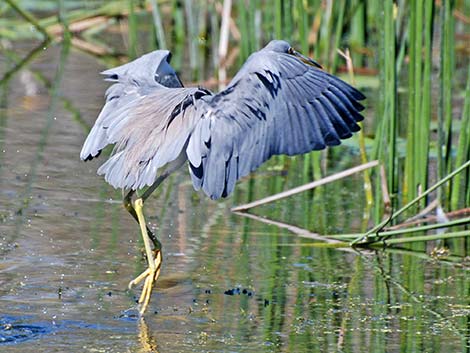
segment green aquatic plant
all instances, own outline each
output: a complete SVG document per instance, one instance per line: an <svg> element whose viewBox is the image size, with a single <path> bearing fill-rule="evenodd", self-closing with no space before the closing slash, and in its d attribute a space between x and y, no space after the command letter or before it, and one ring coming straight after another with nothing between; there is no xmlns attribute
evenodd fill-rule
<svg viewBox="0 0 470 353"><path fill-rule="evenodd" d="M379 79L375 81L379 98L376 111L367 114L362 162L377 158L385 172L385 179L378 168L372 174L372 187L365 190L373 193L372 219L378 224L392 211L392 222L398 222L396 216L410 200L420 199L406 212L415 213L430 205L429 193L422 197L430 182L442 180L456 166L463 165L468 159L470 95L468 82L460 114L453 116L456 83L453 79L456 65L456 28L462 32L470 29L461 22L470 1L458 2L447 0L437 3L431 0L420 2L387 0L382 2L353 0L346 1L292 0L270 2L235 0L231 2L229 34L229 46L222 63L227 68L229 77L233 70L230 65L243 62L250 53L272 38L287 38L306 54L313 54L329 72L345 71L345 67L337 49L349 49L359 86L373 86L361 73L368 70L378 71ZM102 39L108 30L119 24L127 57L132 58L151 48L166 46L174 52L173 64L179 70L186 70L186 75L192 80L216 76L216 65L222 64L217 51L221 21L221 3L193 1L165 0L144 2L133 0L87 2L82 0L75 3L48 1L7 0L0 8L2 14L0 34L9 40L44 37L57 41L68 35L73 37L71 44L105 58L118 54L120 50L105 47ZM444 187L437 189L442 207L447 210L467 207L470 199L469 174L466 169ZM302 157L302 174L305 180L312 178L319 179L328 173L338 152L314 153ZM282 156L274 159L272 164L284 171L293 163ZM6 81L31 59L27 57L3 76ZM255 178L248 181L255 190L259 181ZM149 40L141 41L142 35L150 31ZM359 148L356 144L348 144L354 152ZM280 179L275 181L277 190L282 183ZM368 91L374 96L375 87Z"/></svg>

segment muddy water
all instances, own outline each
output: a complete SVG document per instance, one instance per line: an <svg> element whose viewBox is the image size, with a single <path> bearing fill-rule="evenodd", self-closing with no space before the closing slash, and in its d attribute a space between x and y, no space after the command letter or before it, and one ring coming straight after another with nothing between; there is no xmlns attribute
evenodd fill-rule
<svg viewBox="0 0 470 353"><path fill-rule="evenodd" d="M51 97L50 85L55 83L61 46L49 46L0 87L0 352L310 352L343 351L365 352L460 351L468 349L469 282L464 250L443 261L429 256L430 249L421 248L384 252L357 253L343 249L314 247L314 240L302 238L284 229L232 214L229 207L303 183L302 159L293 160L287 173L281 172L275 163L268 163L256 175L241 182L232 198L216 203L193 191L187 172L183 169L162 186L148 202L146 212L150 224L161 238L164 248L164 267L144 322L138 320L135 302L141 288L127 290L127 283L145 268L137 225L121 206L120 193L106 184L95 172L102 160L84 163L79 160L79 151L86 135L84 126L92 124L103 102L102 96L106 86L96 74L105 67L91 56L72 49L64 59L65 69L57 98ZM358 232L362 230L363 197L361 176L357 176L256 210L259 215L322 233ZM354 151L345 145L334 159L338 170L359 163ZM0 76L13 68L12 59L1 55ZM33 48L30 43L15 46L14 51L21 59Z"/></svg>

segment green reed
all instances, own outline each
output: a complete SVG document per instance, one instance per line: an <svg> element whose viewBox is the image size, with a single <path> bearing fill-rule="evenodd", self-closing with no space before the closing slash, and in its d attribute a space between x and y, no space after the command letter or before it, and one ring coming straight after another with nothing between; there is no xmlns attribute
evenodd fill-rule
<svg viewBox="0 0 470 353"><path fill-rule="evenodd" d="M380 79L383 83L383 87L380 92L380 102L378 116L380 116L374 148L375 152L373 158L380 158L387 167L387 186L390 193L395 194L397 189L396 147L397 133L397 113L396 109L397 91L396 66L395 21L393 16L394 10L394 4L392 0L382 1L381 13L383 11L383 26L381 30L381 45L379 49L380 69ZM380 188L379 174L377 172L376 179L376 203L379 204L381 195Z"/></svg>
<svg viewBox="0 0 470 353"><path fill-rule="evenodd" d="M303 53L308 54L309 52L309 48L308 37L310 28L309 13L309 8L306 2L301 0L295 0L294 2L295 6L294 11L295 21L298 25L298 32L300 47Z"/></svg>
<svg viewBox="0 0 470 353"><path fill-rule="evenodd" d="M456 21L453 10L466 14L470 6L470 1L443 0L440 4L433 1L387 0L382 2L355 0L324 1L316 0L232 0L231 16L234 24L230 34L229 52L239 50L233 67L229 68L229 78L251 53L273 38L285 39L306 54L314 57L331 73L344 70L344 61L338 58L337 49L350 48L355 69L376 70L379 74L378 98L379 102L375 117L366 109L365 131L373 140L366 145L370 159L379 158L386 171L388 191L392 194L392 206L397 209L427 188L429 183L442 178L468 159L468 107L470 98L466 98L460 124L455 124L456 117L452 117L453 95L456 91L454 82L455 28L469 33L469 26ZM68 4L62 11L68 23L95 16L115 17L122 14L119 20L128 25L127 42L128 55L132 58L152 48L167 46L174 54L173 63L177 70L184 70L187 81L194 82L217 76L217 66L220 62L217 53L221 16L215 5L223 5L224 1L152 0L145 2L134 0L123 0L112 2L77 2L77 6ZM303 158L302 173L318 178L330 172L335 151L314 152ZM470 197L468 172L459 175L451 185L442 191L441 200L451 199L453 209L468 205ZM0 19L7 29L20 22L19 18L8 14L24 12L24 8L35 15L34 9L41 10L40 2L9 0L0 10L7 14ZM379 174L374 179L375 207L373 211L377 222L382 218L384 210ZM55 15L33 20L45 32L59 20ZM356 71L358 87L374 98L376 87L370 87ZM27 30L32 22L23 16L25 23L17 25L21 36L33 36ZM437 142L430 132L436 110L438 119ZM149 44L139 39L150 27L154 33ZM283 166L288 166L286 157L279 157L274 161ZM405 140L406 150L400 149L399 140ZM427 201L422 199L415 209L424 207ZM47 2L49 11L53 11L54 1ZM433 67L439 67L439 76L433 72ZM100 32L115 23L110 21ZM462 126L457 134L455 126ZM373 99L367 104L373 107Z"/></svg>
<svg viewBox="0 0 470 353"><path fill-rule="evenodd" d="M469 157L470 147L469 149L470 139L470 64L467 70L467 81L461 119L461 126L455 160L455 165L462 165ZM469 172L467 171L456 176L452 185L451 198L451 205L452 209L457 209L462 202L469 205L468 192L465 196L465 186L468 190L468 184Z"/></svg>
<svg viewBox="0 0 470 353"><path fill-rule="evenodd" d="M441 5L440 14L441 23L440 28L442 39L440 54L439 91L438 137L438 151L437 155L438 169L438 177L441 178L448 172L451 167L452 137L452 81L454 69L454 54L455 50L454 41L454 18L452 14L454 7L454 1L450 0L444 0ZM442 201L447 199L447 192L439 196Z"/></svg>
<svg viewBox="0 0 470 353"><path fill-rule="evenodd" d="M157 1L158 0L151 0L150 3L151 3L152 11L152 15L154 23L154 28L156 36L158 43L158 48L162 49L166 49L167 45L165 37L165 32L164 30L160 12L159 5Z"/></svg>
<svg viewBox="0 0 470 353"><path fill-rule="evenodd" d="M409 43L410 43L408 73L408 100L407 147L405 161L404 196L405 201L416 197L420 191L427 187L428 179L428 164L430 117L431 109L431 76L432 54L432 32L434 19L433 14L434 1L426 1L422 2L411 2L410 6Z"/></svg>
<svg viewBox="0 0 470 353"><path fill-rule="evenodd" d="M335 72L337 68L339 56L336 50L340 49L341 38L342 38L344 22L346 9L346 0L341 0L339 1L335 1L336 6L335 17L334 32L333 43L333 49L330 53L329 59L330 65L330 71Z"/></svg>
<svg viewBox="0 0 470 353"><path fill-rule="evenodd" d="M244 60L251 54L249 35L249 30L250 24L249 20L248 10L244 1L238 1L237 5L237 9L239 16L237 17L240 30L241 39L240 48L240 61Z"/></svg>
<svg viewBox="0 0 470 353"><path fill-rule="evenodd" d="M361 67L365 63L364 56L361 52L365 47L366 39L366 31L367 25L365 15L366 4L360 0L355 0L350 4L356 10L352 13L351 24L349 29L350 41L350 45L352 52L352 59L355 66Z"/></svg>
<svg viewBox="0 0 470 353"><path fill-rule="evenodd" d="M254 312L259 324L253 329L262 331L267 343L286 344L275 333L283 333L291 351L300 351L298 347L306 344L308 351L357 350L354 342L381 352L390 341L401 343L402 351L439 351L437 343L416 336L416 332L428 332L427 338L439 335L426 328L427 323L437 321L453 339L461 338L451 326L454 322L462 333L468 329L465 315L448 325L451 318L439 316L439 311L452 312L438 300L426 301L427 296L454 298L468 293L469 283L457 270L468 253L468 246L460 249L462 257L453 264L436 266L436 260L424 251L408 251L405 260L389 252L377 252L373 258L357 256L352 266L349 258L332 249L313 249L310 240L297 240L298 250L282 245L294 242L288 233L271 226L260 227L263 238L254 236L248 220L238 229L235 217L227 217L219 208L200 241L202 250L195 252L207 283L215 284L222 291L238 284L252 283L270 304L263 308L263 300L247 302L240 296L240 313ZM366 109L367 120L364 125L369 134L375 133L371 154L379 157L386 170L389 191L399 195L394 202L396 219L406 211L406 202L418 196L418 189L426 190L430 179L445 179L450 166L459 167L468 160L470 132L470 66L461 120L457 146L451 138L454 124L451 113L453 85L454 25L452 1L443 0L440 8L431 0L422 2L400 1L343 1L279 0L275 1L233 1L232 16L241 35L240 39L231 37L230 48L240 47L240 63L254 50L272 38L288 39L306 54L313 54L330 71L340 70L343 62L337 59L336 49L351 47L354 65L378 70L380 77L379 95L380 101L376 116L371 117ZM201 47L217 48L216 38L207 34L208 25L216 34L220 25L219 14L211 7L199 2L155 1L161 11L161 21L170 48L174 53L174 65L180 70L189 65L191 78L197 78L215 54L202 56ZM345 181L330 189L323 188L301 195L284 210L281 205L259 211L277 219L295 222L298 214L308 229L326 233L333 229L344 229L356 219L347 211L364 206L360 202L335 191L348 188ZM328 152L314 152L292 162L287 157L271 161L261 172L238 187L234 200L246 198L250 201L309 181L342 165L336 149ZM156 19L130 0L122 8L129 12L128 55L132 57L149 48L140 48L139 33ZM390 245L402 245L411 242L448 239L467 236L468 232L460 229L425 237L421 234L438 226L415 229L408 234L398 232L386 242ZM469 203L468 172L460 172L452 185L452 207L457 208ZM442 35L441 74L437 81L438 92L431 91L432 66L437 64L431 50L438 48L431 38L438 27ZM436 150L429 134L432 112L439 109L440 136ZM232 320L231 325L241 342L246 336L243 320ZM160 202L167 205L176 189L170 183L161 192ZM377 220L382 217L380 183L376 177L376 196ZM170 208L162 208L158 218L169 222L177 217ZM288 176L280 176L268 168L290 166ZM225 296L214 296L214 310L223 310ZM292 269L292 263L303 262L309 266L326 270ZM406 153L400 152L397 146L398 137L406 138ZM213 215L193 220L202 228ZM348 285L339 293L328 286L338 283ZM371 291L370 302L363 303L364 287ZM434 176L429 167L438 162L439 174ZM220 280L220 268L233 276ZM453 272L459 273L451 281L440 283L441 279L449 279ZM432 93L439 93L440 102L432 102ZM69 24L79 14L69 11ZM37 20L45 27L54 20ZM338 275L338 267L352 270ZM199 202L189 199L187 203L197 207ZM220 253L233 261L220 261ZM370 97L374 95L373 89L364 88ZM365 55L363 49L371 50L375 55ZM298 169L302 178L292 178ZM58 99L56 88L53 93L53 102ZM311 33L314 21L318 32ZM406 110L400 111L399 106L407 104ZM204 36L208 43L199 44ZM450 223L451 228L463 224ZM256 269L263 269L261 277ZM400 172L404 163L405 173ZM421 207L426 203L418 200Z"/></svg>
<svg viewBox="0 0 470 353"><path fill-rule="evenodd" d="M137 48L138 36L138 24L137 15L135 11L135 0L128 0L129 9L128 24L128 54L130 59L136 58L138 54Z"/></svg>

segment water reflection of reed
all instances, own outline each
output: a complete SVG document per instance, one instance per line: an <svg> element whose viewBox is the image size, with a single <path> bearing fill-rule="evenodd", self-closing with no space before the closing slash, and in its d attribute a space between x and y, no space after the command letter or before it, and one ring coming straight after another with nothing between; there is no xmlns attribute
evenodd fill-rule
<svg viewBox="0 0 470 353"><path fill-rule="evenodd" d="M170 182L154 196L152 221L166 238L171 252L185 254L170 264L186 275L176 283L187 282L190 294L175 299L188 306L203 285L216 291L198 317L187 315L188 325L195 330L231 332L234 350L255 347L252 351L314 352L333 351L469 351L468 312L469 307L468 256L469 243L466 238L409 246L405 245L382 252L361 254L312 244L312 239L299 239L289 231L307 235L365 231L369 226L362 216L365 205L361 179L354 178L258 209L256 215L274 220L268 224L230 214L226 203L242 204L317 179L328 173L344 169L358 163L356 144L348 144L345 149L290 159L283 157L270 161L257 175L241 182L232 200L217 206L201 201L188 184L181 187L181 180ZM379 158L387 168L387 180L396 206L424 189L429 180L429 162L440 158L438 170L441 178L453 163L458 166L468 158L468 114L452 121L452 109L468 113L470 90L465 91L463 107L451 100L459 81L452 83L455 48L453 29L468 33L468 27L459 22L469 2L429 1L409 3L405 1L274 1L274 6L265 6L271 2L235 0L230 25L232 38L224 63L229 73L265 41L275 36L287 38L334 71L342 66L335 49L340 46L351 46L353 61L359 73L380 72L380 77L356 77L360 86L366 86L370 96L366 130L375 139L367 141L368 154ZM28 206L33 186L41 190L62 187L55 210L48 207L43 229L51 231L52 223L70 223L71 238L81 237L104 255L90 256L90 280L97 283L103 280L102 269L91 262L112 261L118 253L134 253L134 247L124 245L133 235L122 234L120 205L109 211L109 189L101 183L92 190L99 200L90 207L90 199L77 208L90 222L77 232L74 226L75 217L62 217L61 212L70 206L70 195L62 191L73 186L90 195L83 185L70 185L69 180L41 184L32 172L25 183L16 182L15 189L21 190L15 198L2 203L2 234L9 245L25 234L24 221L34 212ZM216 5L211 7L212 2L162 1L162 21L174 55L173 62L186 80L218 83L214 76L219 59L216 52L220 15ZM136 1L124 1L105 12L94 9L95 22L81 18L83 10L67 12L73 45L97 56L109 66L116 64L126 53L131 56L155 48L155 42L146 25L152 20L151 13L136 6ZM43 42L23 58L10 49L1 48L8 60L8 69L2 69L0 142L3 148L13 141L5 132L10 128L10 97L16 75L27 66L36 80L44 84L48 96L64 108L63 115L73 121L78 131L85 130L94 117L81 118L80 110L91 105L65 89L58 94L60 77L37 69L31 63L41 59ZM455 208L469 203L468 171L458 176L443 202ZM146 323L139 322L138 338L143 352L156 351L158 346ZM51 134L46 130L39 140L26 167L34 171L44 147L40 140L51 141ZM370 216L378 224L383 212L380 182L374 180L375 207ZM13 21L17 36L33 33L28 23L4 16L5 23ZM223 295L224 291L239 285L254 291L253 297ZM65 27L48 28L47 21L58 23L55 15L38 22L57 38L63 35ZM11 178L5 178L5 156L0 153L3 189L13 189ZM439 129L429 123L430 109L439 110ZM444 50L439 51L430 28L438 28ZM1 255L13 257L16 247L2 244ZM441 77L432 76L432 64L442 60ZM8 270L8 283L22 282L13 270ZM76 84L81 82L80 72L72 70L69 75ZM106 280L126 282L121 274L115 273ZM29 114L26 126L42 123ZM56 147L53 156L58 159L65 144ZM136 256L135 272L140 272L141 258ZM438 109L430 94L443 100ZM64 245L72 248L78 245L64 239ZM11 219L22 226L8 228ZM185 16L192 12L194 17L190 25ZM439 90L433 94L430 77ZM102 230L109 231L111 225L111 242ZM61 65L69 58L64 49ZM280 223L288 224L286 229L279 228Z"/></svg>

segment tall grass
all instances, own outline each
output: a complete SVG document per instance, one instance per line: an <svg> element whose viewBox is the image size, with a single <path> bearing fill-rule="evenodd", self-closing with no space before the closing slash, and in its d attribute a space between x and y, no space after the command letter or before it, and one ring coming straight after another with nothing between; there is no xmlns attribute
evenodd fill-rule
<svg viewBox="0 0 470 353"><path fill-rule="evenodd" d="M128 0L129 7L128 26L128 54L130 59L135 59L138 54L137 46L138 36L138 22L137 15L135 11L135 0Z"/></svg>
<svg viewBox="0 0 470 353"><path fill-rule="evenodd" d="M157 44L160 49L166 49L167 47L163 25L161 17L160 12L159 6L156 0L151 0L152 14L157 41Z"/></svg>
<svg viewBox="0 0 470 353"><path fill-rule="evenodd" d="M227 311L227 298L220 293L210 297L209 313L220 312L214 319L229 320L239 348L250 340L246 327L262 334L267 350L312 351L381 351L388 349L407 351L440 351L451 346L454 350L468 351L468 296L470 284L465 273L470 244L453 243L452 254L440 260L429 249L405 250L408 240L441 240L440 248L451 238L468 236L468 231L457 230L465 220L449 222L453 232L423 237L420 233L435 230L441 225L423 226L411 233L396 229L383 235L400 237L387 240L385 244L401 244L400 248L354 257L329 249L314 248L317 243L295 239L287 232L249 220L242 222L216 206L201 207L195 194L181 193L180 198L169 197L180 189L166 183L156 194L163 206L176 199L186 201L175 207L161 207L158 220L167 227L162 233L175 232L174 222L185 208L199 208L198 212L186 212L187 229L197 241L190 244L191 258L197 261L198 274L187 281L224 290L239 284L255 287L255 301L239 295ZM456 75L455 28L469 35L470 26L456 23L453 12L469 13L470 1L399 1L234 0L228 57L238 49L231 72L254 50L273 38L285 38L308 55L314 55L330 71L342 74L344 67L336 55L336 49L350 47L356 71L357 86L369 97L364 128L371 141L367 146L370 157L379 157L386 170L388 189L394 196L394 214L371 230L378 231L391 221L399 222L415 208L424 206L441 189L444 209L458 209L470 205L469 171L461 166L468 162L470 151L470 62L458 68L464 75ZM168 46L174 55L172 64L193 80L206 71L208 78L217 72L206 68L213 66L219 37L220 13L215 9L216 1L205 2L151 1L157 5ZM290 221L299 215L306 228L325 234L348 227L357 220L358 209L366 206L355 194L344 195L339 191L351 189L348 179L337 184L299 195L286 206L263 209L267 216ZM270 161L261 173L239 186L233 199L236 204L251 201L341 169L351 162L339 155L347 149L333 149L327 153L315 152L294 160L284 158ZM141 7L139 1L125 0L87 10L94 15L113 17L122 12L125 16L118 19L129 32L123 32L130 58L150 49L147 41L140 41L141 34L150 28L158 32L158 21L148 8ZM61 83L65 74L70 41L65 40L54 81L50 89L50 106L30 174L32 182L51 132L51 124L62 98ZM0 88L5 89L0 96L0 107L9 104L7 91L11 78L43 51L41 47L23 59L5 57L16 66L1 73ZM0 20L0 32L17 24L18 32L31 25L0 4L0 11L8 11ZM92 226L92 247L102 242L99 223L104 215L104 206L96 207L96 225ZM76 20L86 18L84 11L62 8L62 16L71 28ZM377 175L375 192L376 222L383 218L380 179ZM57 16L32 19L48 33ZM20 36L42 39L41 33L25 30ZM6 127L6 109L0 109L0 126ZM363 71L378 72L379 80L361 75ZM20 199L29 200L31 182ZM152 48L162 45L157 33ZM197 289L190 294L206 299ZM112 222L115 237L119 222ZM177 228L186 230L186 223L180 222ZM279 165L293 171L286 175ZM453 179L445 177L454 168ZM450 187L439 187L444 179ZM348 142L354 153L359 149ZM14 1L21 8L24 1ZM466 82L466 90L458 89ZM342 241L353 237L343 235ZM231 275L221 279L221 273Z"/></svg>
<svg viewBox="0 0 470 353"><path fill-rule="evenodd" d="M387 167L387 184L389 192L396 195L398 178L397 171L396 147L397 133L397 113L396 109L397 91L396 64L396 51L394 7L394 2L391 0L386 0L381 3L381 11L384 15L383 20L384 24L381 28L381 44L379 48L380 80L383 84L384 88L380 91L378 116L380 116L374 147L374 159L380 159ZM380 190L379 173L376 176L376 204L380 204L381 193ZM376 219L380 217L379 212L380 208L376 207Z"/></svg>
<svg viewBox="0 0 470 353"><path fill-rule="evenodd" d="M432 63L433 7L435 2L431 1L410 2L410 36L409 40L410 46L409 54L408 85L409 92L408 97L407 149L405 161L404 200L406 201L416 197L420 191L426 189L428 181L428 158L431 103L431 75L430 68Z"/></svg>
<svg viewBox="0 0 470 353"><path fill-rule="evenodd" d="M470 147L469 149L470 141L470 63L469 63L467 75L467 81L461 119L461 126L455 162L456 166L462 165L469 157ZM457 209L462 202L468 205L470 201L468 197L469 193L468 191L469 187L469 172L467 171L456 176L452 187L451 206L453 209ZM467 193L465 193L465 188L467 189Z"/></svg>
<svg viewBox="0 0 470 353"><path fill-rule="evenodd" d="M368 147L370 158L378 157L385 167L389 192L393 195L393 207L398 208L419 195L430 183L443 178L455 167L463 164L468 158L469 93L467 88L464 108L455 106L456 89L455 74L455 32L457 23L459 31L470 32L469 26L455 19L455 13L467 14L470 7L470 1L393 1L273 0L232 0L229 49L223 64L227 66L229 77L252 52L274 38L286 39L306 54L312 56L332 73L340 73L346 69L336 50L350 48L358 79L358 85L370 98L368 105L377 107L374 117L370 110L366 110L365 131L373 138ZM81 31L73 32L73 22L95 16L113 17L123 15L117 20L125 24L128 56L132 58L154 47L167 46L174 54L173 64L177 69L186 73L185 79L198 82L218 74L215 65L221 64L217 53L223 1L152 0L147 3L134 0L86 3L87 12L67 6L62 12L70 24L74 36L81 37ZM8 0L2 21L3 28L11 28L16 25L18 36L26 36L31 24L49 36L54 36L52 29L57 22L57 15L34 19L34 5L40 10L40 4L17 0ZM469 173L463 173L451 184L440 191L444 207L460 208L469 204ZM319 177L329 172L328 159L333 159L336 150L325 153L315 152L303 158L302 174ZM381 183L378 175L375 179L375 220L379 220L383 214ZM360 72L379 72L378 90L367 84L370 80ZM150 29L155 32L152 39L155 43L149 46L140 37ZM287 168L288 162L284 157L278 157L277 162ZM23 4L31 11L32 16L24 15ZM417 207L423 208L429 201L423 199ZM109 21L104 30L116 22ZM453 117L453 109L460 112Z"/></svg>
<svg viewBox="0 0 470 353"><path fill-rule="evenodd" d="M452 145L452 90L452 81L454 70L454 54L455 50L454 43L454 19L452 14L454 7L454 0L443 0L440 11L440 28L441 36L440 59L440 67L439 78L440 82L439 89L438 139L438 177L441 178L449 171L452 165L451 161ZM448 200L448 192L440 195L441 200Z"/></svg>

